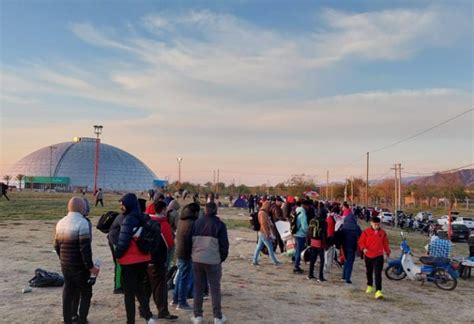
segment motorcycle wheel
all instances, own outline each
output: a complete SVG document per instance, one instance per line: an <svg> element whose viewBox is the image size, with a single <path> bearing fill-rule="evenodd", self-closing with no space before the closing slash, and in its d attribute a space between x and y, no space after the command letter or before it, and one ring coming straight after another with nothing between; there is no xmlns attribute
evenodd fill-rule
<svg viewBox="0 0 474 324"><path fill-rule="evenodd" d="M438 288L445 290L450 291L455 289L457 285L457 279L451 276L451 274L443 269L438 269L432 274L433 280Z"/></svg>
<svg viewBox="0 0 474 324"><path fill-rule="evenodd" d="M386 276L388 279L398 281L403 279L406 277L406 273L405 272L401 267L401 265L390 265L390 266L386 268L385 272Z"/></svg>

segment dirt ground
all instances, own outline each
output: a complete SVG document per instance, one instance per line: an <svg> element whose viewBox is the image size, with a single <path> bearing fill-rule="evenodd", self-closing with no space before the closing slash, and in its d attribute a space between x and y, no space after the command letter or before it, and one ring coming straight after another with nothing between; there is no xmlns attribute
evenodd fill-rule
<svg viewBox="0 0 474 324"><path fill-rule="evenodd" d="M405 279L400 282L393 282L383 278L386 299L374 301L372 294L365 295L365 270L360 259L356 260L353 277L353 285L347 286L339 280L341 271L334 267L323 284L307 280L305 275L293 275L290 258L277 254L284 265L280 267L273 266L267 257L263 256L260 267L252 267L251 259L255 246L256 233L248 229L240 228L229 231L230 255L223 267L222 292L222 306L229 323L277 323L358 322L381 323L420 322L430 323L437 322L474 322L474 279L460 280L455 291L449 292L442 291L429 282L423 286ZM22 221L0 221L0 323L60 323L62 319L61 288L33 288L33 292L24 294L20 291L26 287L36 268L60 272L59 262L52 244L55 221ZM90 323L125 323L125 311L122 295L112 295L113 265L105 235L94 229L93 238L93 256L104 261L101 272L94 289L89 318ZM189 323L190 313L169 309L180 317L177 323ZM247 219L236 210L229 209L222 218ZM205 304L205 319L209 324L213 318L209 300ZM93 225L97 222L97 218L92 218ZM151 305L155 315L156 307ZM394 256L399 254L394 248ZM137 323L145 321L137 319Z"/></svg>

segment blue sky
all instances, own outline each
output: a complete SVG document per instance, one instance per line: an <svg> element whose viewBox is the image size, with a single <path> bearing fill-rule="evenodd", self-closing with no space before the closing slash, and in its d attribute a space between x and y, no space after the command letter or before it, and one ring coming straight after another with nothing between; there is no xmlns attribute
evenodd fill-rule
<svg viewBox="0 0 474 324"><path fill-rule="evenodd" d="M222 168L224 181L231 182L237 175L242 182L257 184L269 181L274 184L296 173L312 174L318 180L323 180L327 169L337 179L364 174L363 159L346 165L365 152L395 141L473 107L473 10L471 1L229 1L221 2L199 1L4 1L0 4L1 36L1 171L34 149L91 133L91 124L104 123L104 141L129 151L144 161L160 176L176 177L176 156L184 156L183 173L190 181L203 182L209 180L213 169ZM473 163L472 118L471 113L410 142L376 154L373 158L374 178L384 174L393 163L400 162L411 172L430 172Z"/></svg>

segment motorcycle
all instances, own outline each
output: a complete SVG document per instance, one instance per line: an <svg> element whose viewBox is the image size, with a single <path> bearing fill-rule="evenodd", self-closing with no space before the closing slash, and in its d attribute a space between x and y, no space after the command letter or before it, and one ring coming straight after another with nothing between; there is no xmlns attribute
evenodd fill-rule
<svg viewBox="0 0 474 324"><path fill-rule="evenodd" d="M459 276L457 269L460 265L453 262L448 258L425 256L420 257L420 261L423 265L420 267L415 264L412 257L413 255L405 237L404 236L403 232L401 232L402 241L400 245L401 253L400 258L388 260L388 266L385 271L386 277L391 280L401 280L408 276L408 278L414 281L429 282L434 282L437 287L443 290L454 290L457 285L457 280Z"/></svg>

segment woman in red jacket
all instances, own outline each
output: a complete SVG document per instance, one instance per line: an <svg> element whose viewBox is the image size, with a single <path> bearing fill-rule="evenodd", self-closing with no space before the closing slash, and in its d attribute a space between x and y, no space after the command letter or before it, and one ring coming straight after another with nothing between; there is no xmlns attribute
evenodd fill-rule
<svg viewBox="0 0 474 324"><path fill-rule="evenodd" d="M380 218L376 216L371 218L371 227L367 228L362 234L359 240L359 244L360 250L364 253L364 257L367 271L367 284L368 286L366 292L371 294L373 291L373 276L375 272L375 282L376 290L375 297L376 299L383 298L382 289L382 273L384 261L384 252L389 257L391 252L389 246L388 237L386 233L380 226Z"/></svg>

